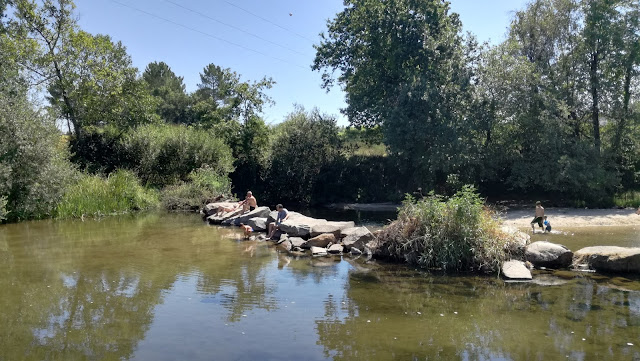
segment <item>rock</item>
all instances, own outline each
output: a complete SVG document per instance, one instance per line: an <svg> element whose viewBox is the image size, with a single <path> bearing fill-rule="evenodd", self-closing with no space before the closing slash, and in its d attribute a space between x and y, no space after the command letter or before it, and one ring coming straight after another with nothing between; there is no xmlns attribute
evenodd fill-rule
<svg viewBox="0 0 640 361"><path fill-rule="evenodd" d="M282 234L277 240L274 240L274 244L279 245L279 244L289 240L289 238L286 234Z"/></svg>
<svg viewBox="0 0 640 361"><path fill-rule="evenodd" d="M525 266L524 262L515 260L511 260L503 263L502 268L502 274L504 278L514 280L531 280L532 276L530 270Z"/></svg>
<svg viewBox="0 0 640 361"><path fill-rule="evenodd" d="M509 239L505 245L505 250L510 253L518 253L521 255L524 249L530 242L530 235L526 233L520 231L514 227L504 225L500 228L503 232L509 235Z"/></svg>
<svg viewBox="0 0 640 361"><path fill-rule="evenodd" d="M266 227L267 222L267 218L265 217L255 217L253 218L252 218L247 221L247 225L252 226L253 230L258 232L267 230L267 225Z"/></svg>
<svg viewBox="0 0 640 361"><path fill-rule="evenodd" d="M352 247L350 251L351 254L354 255L361 255L363 252L357 248L353 247Z"/></svg>
<svg viewBox="0 0 640 361"><path fill-rule="evenodd" d="M327 223L326 219L317 219L305 216L299 213L295 212L289 212L289 218L284 222L280 225L280 229L284 232L291 236L302 237L309 237L311 233L311 228L318 225Z"/></svg>
<svg viewBox="0 0 640 361"><path fill-rule="evenodd" d="M237 202L223 201L225 202L218 202L210 203L204 206L202 210L202 212L205 217L205 218L210 216L216 213L218 208L219 207L234 208L237 204Z"/></svg>
<svg viewBox="0 0 640 361"><path fill-rule="evenodd" d="M241 224L248 224L249 219L257 217L260 218L265 218L269 215L270 209L267 207L258 207L252 211L242 214L223 220L221 224L226 225L230 225L237 226Z"/></svg>
<svg viewBox="0 0 640 361"><path fill-rule="evenodd" d="M310 234L311 237L315 237L321 234L332 233L338 238L341 236L341 230L349 228L353 228L355 224L353 221L339 222L332 221L328 221L325 223L316 225L312 227Z"/></svg>
<svg viewBox="0 0 640 361"><path fill-rule="evenodd" d="M219 216L214 216L214 215L207 217L208 222L211 224L221 224L225 221L229 219L233 218L241 214L242 213L242 209L238 209L238 210L232 212L228 212L223 214Z"/></svg>
<svg viewBox="0 0 640 361"><path fill-rule="evenodd" d="M342 243L346 250L350 251L352 247L358 248L359 250L363 250L365 245L374 238L372 233L365 227L354 227L352 228L343 229L341 232L343 236Z"/></svg>
<svg viewBox="0 0 640 361"><path fill-rule="evenodd" d="M321 247L325 248L326 247L330 244L332 243L336 243L336 238L333 234L329 233L325 234L322 234L316 237L309 239L303 247L305 248L316 247Z"/></svg>
<svg viewBox="0 0 640 361"><path fill-rule="evenodd" d="M572 262L573 254L569 249L562 245L552 243L545 241L538 241L530 244L526 247L525 256L526 260L532 263L534 266L539 267L562 268L570 266Z"/></svg>
<svg viewBox="0 0 640 361"><path fill-rule="evenodd" d="M640 248L609 246L597 246L593 247L586 247L575 252L573 258L573 264L579 264L584 263L589 265L589 267L597 271L622 272L629 272L636 273L640 272Z"/></svg>
<svg viewBox="0 0 640 361"><path fill-rule="evenodd" d="M313 246L312 248L311 246L311 252L313 256L323 256L327 255L327 251L326 248L318 247Z"/></svg>
<svg viewBox="0 0 640 361"><path fill-rule="evenodd" d="M340 254L342 253L344 248L342 245L338 244L334 244L330 246L327 251L332 254Z"/></svg>
<svg viewBox="0 0 640 361"><path fill-rule="evenodd" d="M307 241L299 237L290 237L289 239L293 246L293 247L297 247L302 248L303 246Z"/></svg>
<svg viewBox="0 0 640 361"><path fill-rule="evenodd" d="M282 242L278 243L277 248L285 251L288 252L292 250L292 244L289 239L284 239Z"/></svg>
<svg viewBox="0 0 640 361"><path fill-rule="evenodd" d="M275 211L270 211L269 215L267 217L267 224L272 223L270 222L275 222L275 221L277 217L278 211L274 210Z"/></svg>

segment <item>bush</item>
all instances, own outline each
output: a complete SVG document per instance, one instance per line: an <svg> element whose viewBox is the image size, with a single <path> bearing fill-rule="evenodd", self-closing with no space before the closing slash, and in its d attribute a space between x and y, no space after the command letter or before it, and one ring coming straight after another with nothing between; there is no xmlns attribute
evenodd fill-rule
<svg viewBox="0 0 640 361"><path fill-rule="evenodd" d="M65 188L73 180L75 172L67 157L66 145L61 140L61 135L53 119L42 112L36 111L24 95L15 94L11 95L0 93L0 198L3 198L1 215L9 221L16 221L49 217L62 197Z"/></svg>
<svg viewBox="0 0 640 361"><path fill-rule="evenodd" d="M149 209L158 206L158 192L144 188L137 177L131 171L119 170L105 178L98 175L85 175L67 190L62 201L57 208L57 216L62 218L92 216L96 217L113 214Z"/></svg>
<svg viewBox="0 0 640 361"><path fill-rule="evenodd" d="M205 167L195 170L189 174L189 182L185 182L165 188L161 195L161 199L163 207L169 210L192 210L199 209L203 206L219 197L231 197L231 183L228 177L217 173L209 167Z"/></svg>
<svg viewBox="0 0 640 361"><path fill-rule="evenodd" d="M230 148L214 132L201 129L179 125L145 125L137 128L126 136L122 144L123 150L126 154L126 168L134 170L145 184L157 187L163 187L183 181L187 181L190 173L196 169L208 166L217 174L226 175L233 170L233 160Z"/></svg>
<svg viewBox="0 0 640 361"><path fill-rule="evenodd" d="M6 197L2 196L1 198L0 196L0 222L7 219L7 212L6 207L7 201Z"/></svg>
<svg viewBox="0 0 640 361"><path fill-rule="evenodd" d="M383 229L379 238L391 258L431 269L438 269L448 272L464 272L469 271L498 272L502 263L509 256L511 236L502 231L499 222L493 213L484 206L483 201L472 186L464 186L459 192L447 200L432 194L418 201L408 196L399 212L398 220Z"/></svg>

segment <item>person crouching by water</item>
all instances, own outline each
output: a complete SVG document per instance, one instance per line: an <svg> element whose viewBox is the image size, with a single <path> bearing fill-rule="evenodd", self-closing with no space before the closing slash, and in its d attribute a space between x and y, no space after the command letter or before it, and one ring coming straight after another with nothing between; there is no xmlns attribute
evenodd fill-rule
<svg viewBox="0 0 640 361"><path fill-rule="evenodd" d="M289 214L288 209L284 208L282 204L277 204L276 209L278 212L277 217L275 222L273 222L269 223L268 228L268 237L266 238L270 239L274 236L275 232L280 229L280 225L289 218Z"/></svg>
<svg viewBox="0 0 640 361"><path fill-rule="evenodd" d="M245 239L249 239L250 236L253 231L253 229L251 226L241 223L240 226L243 230Z"/></svg>
<svg viewBox="0 0 640 361"><path fill-rule="evenodd" d="M534 224L537 223L541 229L542 231L543 229L544 209L542 206L540 201L537 201L536 203L535 216L531 223L532 231L532 233L535 233L535 229Z"/></svg>
<svg viewBox="0 0 640 361"><path fill-rule="evenodd" d="M544 216L544 220L543 225L544 223L545 228L544 232L547 233L551 233L552 228L551 225L550 221L547 218L547 216Z"/></svg>

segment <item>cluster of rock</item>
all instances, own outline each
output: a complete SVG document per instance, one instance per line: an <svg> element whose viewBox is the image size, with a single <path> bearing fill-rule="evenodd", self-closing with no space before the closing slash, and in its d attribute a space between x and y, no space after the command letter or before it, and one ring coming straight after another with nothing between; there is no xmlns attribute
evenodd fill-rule
<svg viewBox="0 0 640 361"><path fill-rule="evenodd" d="M605 246L584 248L574 253L565 246L545 241L530 242L530 236L513 228L503 227L502 231L510 235L507 252L511 254L521 254L522 258L507 261L502 265L501 272L504 278L512 280L532 280L531 269L536 268L542 269L547 268L555 269L570 268L577 270L589 270L603 272L627 272L640 273L640 248L636 248ZM289 212L290 216L280 227L281 231L276 234L273 241L282 249L288 252L309 252L313 255L341 254L345 253L358 254L365 253L377 258L385 258L384 245L380 245L373 234L365 227L356 227L352 221L339 222L313 218L296 212ZM202 211L203 216L210 224L234 226L248 225L258 232L266 231L269 223L274 222L277 216L277 211L273 211L266 207L259 207L250 212L244 213L240 210L225 213L219 216L215 215L218 207L232 208L238 203L232 202L209 203ZM266 239L264 234L253 239Z"/></svg>
<svg viewBox="0 0 640 361"><path fill-rule="evenodd" d="M273 240L280 248L290 252L309 252L313 255L320 255L350 253L355 254L372 253L367 246L374 236L366 227L356 227L353 221L339 222L313 218L290 210L288 219L280 225L280 231L275 234ZM269 223L274 222L277 216L277 211L273 211L266 207L258 207L252 211L243 214L241 210L233 212L228 212L221 215L215 215L218 207L232 208L236 203L221 202L208 204L202 211L203 216L210 224L219 225L238 226L242 224L251 226L256 233L266 231ZM266 239L265 235L261 235L252 239Z"/></svg>
<svg viewBox="0 0 640 361"><path fill-rule="evenodd" d="M525 280L532 279L530 268L550 268L554 269L569 268L576 270L586 270L602 272L640 273L640 248L608 246L587 247L579 250L574 253L565 246L545 241L538 241L527 245L525 249L524 257L527 263L517 260L512 260L504 263L502 269L503 276L508 279Z"/></svg>

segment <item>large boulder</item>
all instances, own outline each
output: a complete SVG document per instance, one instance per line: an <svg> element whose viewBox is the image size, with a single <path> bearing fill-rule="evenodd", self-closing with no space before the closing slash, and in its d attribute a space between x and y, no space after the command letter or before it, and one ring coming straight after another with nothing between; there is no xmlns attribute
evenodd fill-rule
<svg viewBox="0 0 640 361"><path fill-rule="evenodd" d="M315 237L321 234L329 233L333 233L337 238L341 236L341 230L354 227L355 223L352 221L336 222L338 221L328 221L325 223L319 224L312 226L310 236Z"/></svg>
<svg viewBox="0 0 640 361"><path fill-rule="evenodd" d="M341 230L341 235L343 236L342 243L346 250L349 251L354 247L359 249L359 250L363 251L366 244L371 241L374 237L372 233L365 227L354 227Z"/></svg>
<svg viewBox="0 0 640 361"><path fill-rule="evenodd" d="M331 233L326 233L312 238L307 241L303 246L303 248L318 247L326 248L329 244L332 244L337 242L336 237Z"/></svg>
<svg viewBox="0 0 640 361"><path fill-rule="evenodd" d="M247 225L251 226L252 227L254 231L263 231L267 230L267 222L266 224L267 218L265 217L255 217L253 218L252 218L247 221Z"/></svg>
<svg viewBox="0 0 640 361"><path fill-rule="evenodd" d="M570 266L572 262L573 254L569 249L562 245L552 243L545 241L538 241L530 244L526 247L525 256L526 260L530 262L537 267L561 268Z"/></svg>
<svg viewBox="0 0 640 361"><path fill-rule="evenodd" d="M326 248L318 247L311 247L311 252L313 256L326 256L327 254L327 250Z"/></svg>
<svg viewBox="0 0 640 361"><path fill-rule="evenodd" d="M503 263L501 271L504 278L512 280L531 280L532 276L530 271L522 261L512 260Z"/></svg>
<svg viewBox="0 0 640 361"><path fill-rule="evenodd" d="M597 271L622 272L627 272L636 273L640 272L640 248L609 246L596 246L594 247L587 247L579 250L574 253L573 260L574 265L586 264L591 268Z"/></svg>
<svg viewBox="0 0 640 361"><path fill-rule="evenodd" d="M322 224L326 224L328 222L324 219L317 219L305 216L299 213L295 212L289 212L289 218L284 222L280 225L280 229L284 232L291 236L297 237L301 237L305 238L310 236L312 227Z"/></svg>
<svg viewBox="0 0 640 361"><path fill-rule="evenodd" d="M271 210L267 207L258 207L252 211L246 213L242 213L233 217L223 220L221 224L224 225L228 225L237 226L241 224L248 224L249 219L257 217L262 218L266 218L269 214Z"/></svg>
<svg viewBox="0 0 640 361"><path fill-rule="evenodd" d="M223 224L226 220L234 218L242 213L242 209L241 208L231 212L223 213L222 215L218 216L210 215L212 216L207 217L207 221L211 224Z"/></svg>
<svg viewBox="0 0 640 361"><path fill-rule="evenodd" d="M202 210L203 215L205 218L210 216L216 213L219 207L232 208L236 206L238 202L227 201L223 201L225 202L216 202L210 203L204 206Z"/></svg>

